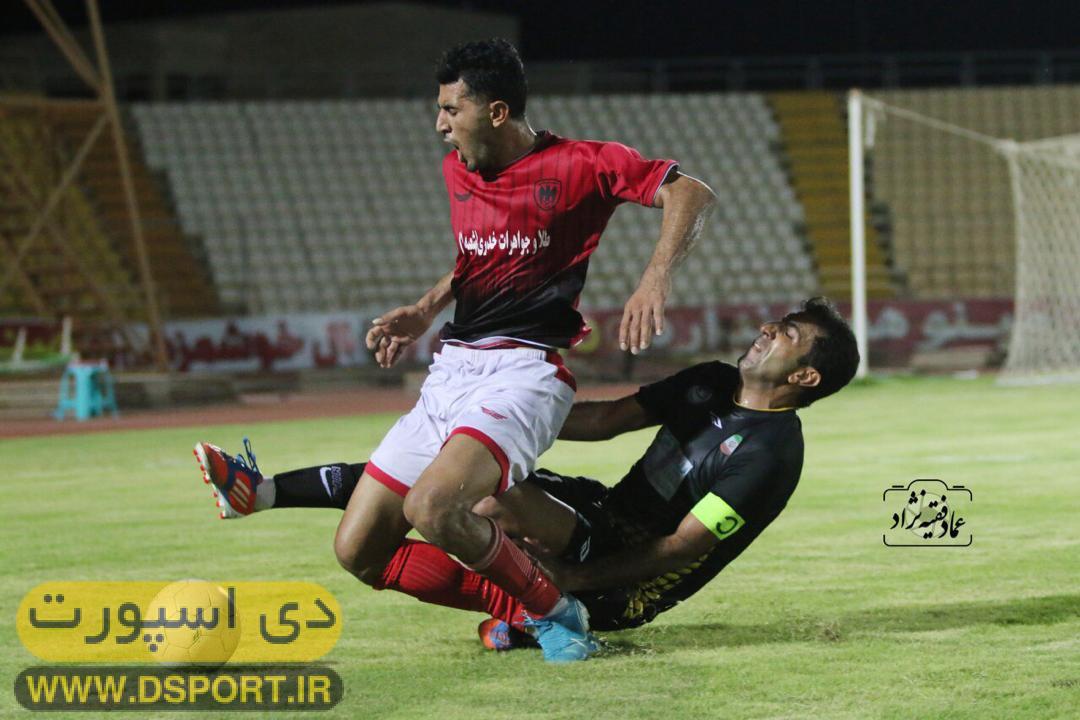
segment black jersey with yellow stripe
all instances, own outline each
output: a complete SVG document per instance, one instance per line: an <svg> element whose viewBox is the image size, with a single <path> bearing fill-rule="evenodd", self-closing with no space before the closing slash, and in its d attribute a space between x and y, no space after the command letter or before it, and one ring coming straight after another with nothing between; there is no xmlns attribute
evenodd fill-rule
<svg viewBox="0 0 1080 720"><path fill-rule="evenodd" d="M674 533L687 514L694 513L719 539L711 550L684 568L627 587L579 594L590 610L596 629L613 629L641 625L696 592L739 555L779 515L797 486L802 467L804 449L800 420L794 410L763 411L744 408L733 402L739 379L737 368L721 362L698 364L656 383L642 387L636 397L650 416L661 424L649 448L617 485L599 496L596 491L584 513L595 529L593 558L599 559L605 553ZM563 484L586 481L565 478Z"/></svg>

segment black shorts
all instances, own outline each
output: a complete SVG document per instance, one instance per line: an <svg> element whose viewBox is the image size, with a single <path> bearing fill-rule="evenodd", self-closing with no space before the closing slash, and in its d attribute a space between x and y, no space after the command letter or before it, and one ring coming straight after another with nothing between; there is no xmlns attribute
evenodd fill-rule
<svg viewBox="0 0 1080 720"><path fill-rule="evenodd" d="M562 475L546 469L537 469L526 479L571 507L589 522L591 530L586 541L588 545L587 559L599 559L618 551L643 538L640 529L627 521L623 514L607 502L610 489L598 481L587 477ZM606 631L634 628L652 621L659 613L672 607L676 602L665 602L660 598L652 598L638 585L633 586L577 592L573 595L583 602L590 614L590 625L593 630Z"/></svg>

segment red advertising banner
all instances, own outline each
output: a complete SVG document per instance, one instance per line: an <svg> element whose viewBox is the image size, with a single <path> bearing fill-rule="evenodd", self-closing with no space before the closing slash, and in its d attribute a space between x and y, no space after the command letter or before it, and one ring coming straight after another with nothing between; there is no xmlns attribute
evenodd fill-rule
<svg viewBox="0 0 1080 720"><path fill-rule="evenodd" d="M868 306L870 367L904 367L916 352L975 346L1004 349L1008 341L1012 321L1013 303L1007 299L977 299L949 301L871 301ZM771 304L712 307L669 308L665 317L665 332L654 340L650 353L661 351L684 354L740 352L751 344L760 331L761 324L797 309L797 305ZM595 331L572 353L599 357L618 354L618 332L622 309L587 312L586 318ZM850 317L850 307L841 303L838 308L846 317Z"/></svg>
<svg viewBox="0 0 1080 720"><path fill-rule="evenodd" d="M374 313L342 312L330 314L300 314L166 323L165 333L170 362L177 371L266 371L359 366L372 362L363 342ZM948 301L872 301L869 305L870 367L904 367L916 352L975 346L1004 349L1009 339L1013 310L1011 299L972 299ZM787 304L679 307L667 309L664 334L653 339L649 354L741 353L754 340L763 321L779 318L798 307ZM622 308L584 312L593 331L570 355L600 359L619 357L618 332ZM0 337L4 346L11 347L19 327L28 327L30 343L52 343L58 337L59 325L33 320L0 319ZM438 330L451 313L445 311L421 340L411 347L402 360L425 364L439 347ZM115 368L129 364L122 358L110 358ZM132 327L134 333L145 337L145 327ZM847 316L850 308L841 303L840 311Z"/></svg>

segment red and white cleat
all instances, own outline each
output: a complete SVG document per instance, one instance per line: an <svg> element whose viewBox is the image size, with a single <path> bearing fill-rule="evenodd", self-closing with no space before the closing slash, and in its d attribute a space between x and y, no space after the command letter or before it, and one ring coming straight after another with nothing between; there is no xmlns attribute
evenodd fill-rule
<svg viewBox="0 0 1080 720"><path fill-rule="evenodd" d="M213 493L222 519L231 519L248 515L256 511L256 501L257 489L264 479L257 466L249 440L244 437L244 449L247 459L239 456L234 457L224 452L221 448L206 442L195 444L194 453L202 472L204 482L212 485L214 489Z"/></svg>

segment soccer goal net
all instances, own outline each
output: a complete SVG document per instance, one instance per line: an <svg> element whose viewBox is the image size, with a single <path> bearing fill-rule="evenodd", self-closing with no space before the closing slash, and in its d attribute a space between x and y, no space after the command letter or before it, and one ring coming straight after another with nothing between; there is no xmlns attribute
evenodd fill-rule
<svg viewBox="0 0 1080 720"><path fill-rule="evenodd" d="M999 383L1016 384L1080 381L1080 133L1023 142L1014 139L1080 129L1070 105L1080 103L1080 93L1065 94L1017 88L1010 92L967 90L896 93L870 97L862 95L854 106L861 114L868 213L887 228L891 252L910 298L933 300L965 298L1013 298L1013 319ZM1039 102L1047 103L1047 112L1040 112Z"/></svg>
<svg viewBox="0 0 1080 720"><path fill-rule="evenodd" d="M1000 380L1009 383L1080 381L1080 134L1049 140L1006 145L1004 150L1009 164L1016 220L1017 242L1015 317L1007 361Z"/></svg>

